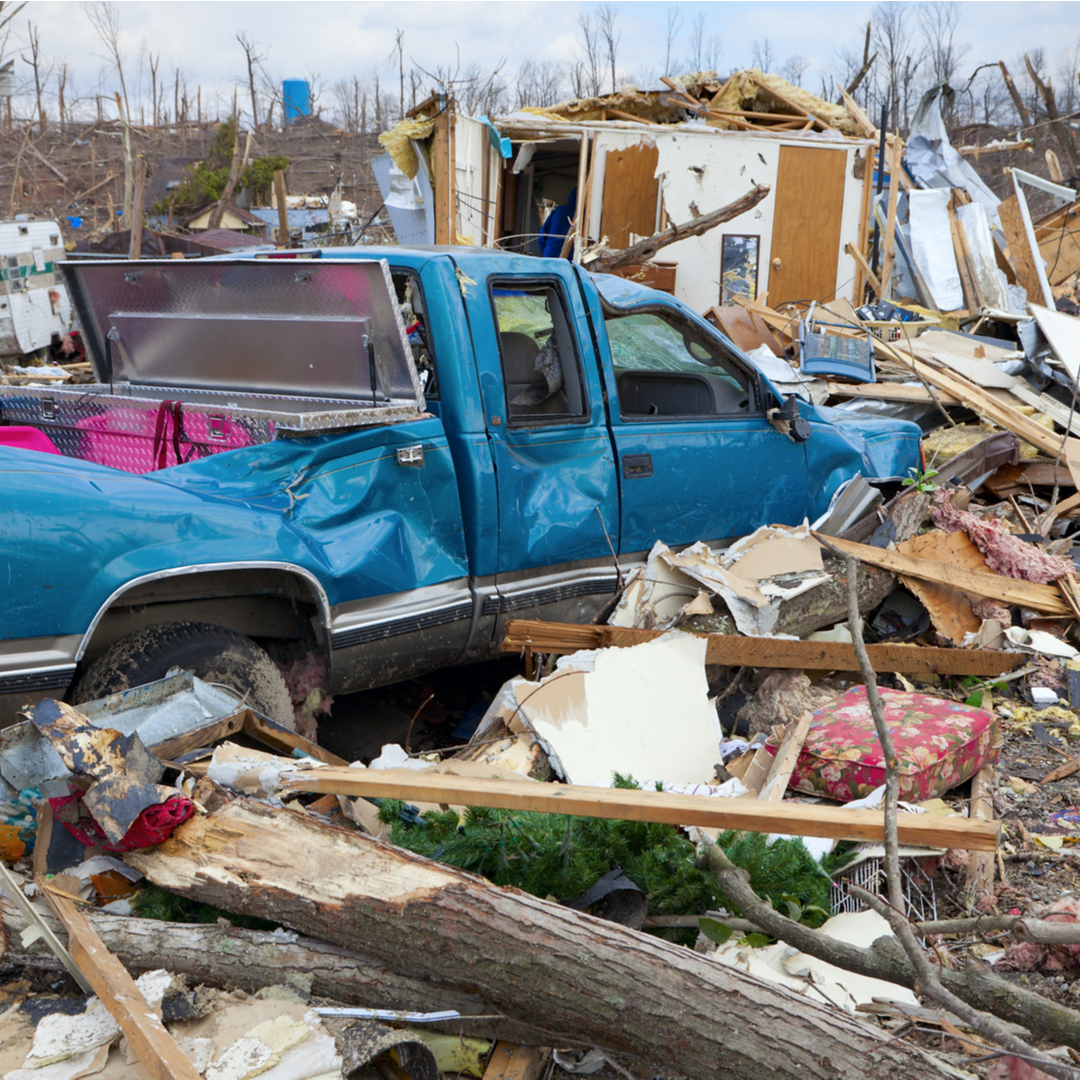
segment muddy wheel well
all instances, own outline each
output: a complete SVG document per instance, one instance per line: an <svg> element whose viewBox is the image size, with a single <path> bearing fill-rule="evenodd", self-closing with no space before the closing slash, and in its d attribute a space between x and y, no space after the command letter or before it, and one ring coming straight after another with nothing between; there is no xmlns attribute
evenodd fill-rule
<svg viewBox="0 0 1080 1080"><path fill-rule="evenodd" d="M99 620L80 662L83 669L120 639L137 630L165 622L192 621L222 626L257 641L273 653L283 657L292 647L322 653L327 645L322 612L313 586L300 575L278 569L244 569L238 570L197 572L140 583L118 596Z"/></svg>

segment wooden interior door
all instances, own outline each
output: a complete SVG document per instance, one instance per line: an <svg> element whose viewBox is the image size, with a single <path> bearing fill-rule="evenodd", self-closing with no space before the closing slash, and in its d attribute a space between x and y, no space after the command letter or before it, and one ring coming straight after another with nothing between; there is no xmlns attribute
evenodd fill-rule
<svg viewBox="0 0 1080 1080"><path fill-rule="evenodd" d="M821 302L833 300L836 287L847 152L843 150L820 147L781 146L780 151L770 257L767 277L768 305L775 308L784 303L815 300Z"/></svg>
<svg viewBox="0 0 1080 1080"><path fill-rule="evenodd" d="M606 155L601 214L600 235L609 237L609 246L614 250L624 249L630 245L630 232L649 237L655 231L657 202L659 187L655 174L658 161L658 148L654 145L635 145L621 150L608 150Z"/></svg>

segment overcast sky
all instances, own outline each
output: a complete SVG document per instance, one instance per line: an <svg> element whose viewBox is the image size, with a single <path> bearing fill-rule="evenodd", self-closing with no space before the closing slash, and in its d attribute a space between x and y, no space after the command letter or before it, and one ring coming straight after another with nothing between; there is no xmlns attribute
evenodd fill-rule
<svg viewBox="0 0 1080 1080"><path fill-rule="evenodd" d="M427 69L474 61L491 68L502 59L511 70L527 57L564 62L573 55L577 16L595 10L596 3L552 0L411 2L284 2L128 0L117 5L130 94L135 95L140 55L160 53L162 72L181 68L191 88L202 85L205 102L212 86L227 96L226 85L243 74L243 56L234 34L244 30L266 55L265 68L276 79L318 72L327 86L355 75L368 79L377 68L382 81L396 78L396 64L388 64L397 29L405 30L405 60ZM863 31L875 5L863 2L688 2L622 1L618 7L619 70L633 76L662 66L667 12L678 7L684 24L677 53L689 52L689 30L701 13L706 17L706 35L720 44L720 71L751 65L755 42L767 37L779 66L793 53L809 61L803 82L808 89L819 90L821 75L835 70L837 50L861 51ZM1044 49L1051 69L1080 43L1080 2L988 2L961 2L957 40L971 47L962 64L965 75L981 63L1014 60L1026 50ZM27 19L38 26L44 63L66 62L77 93L87 94L105 74L102 90L114 90L115 77L106 70L83 3L31 0L16 19L17 33L25 42ZM21 62L15 66L24 79L31 69ZM11 40L7 54L18 52L18 41Z"/></svg>

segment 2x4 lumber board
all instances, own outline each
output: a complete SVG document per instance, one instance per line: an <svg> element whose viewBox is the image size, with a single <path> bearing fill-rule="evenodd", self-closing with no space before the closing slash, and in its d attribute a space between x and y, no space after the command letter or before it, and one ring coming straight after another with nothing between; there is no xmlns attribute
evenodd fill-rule
<svg viewBox="0 0 1080 1080"><path fill-rule="evenodd" d="M29 924L35 927L40 937L52 953L87 994L92 993L93 989L66 948L24 894L19 880L0 859L0 889L20 911Z"/></svg>
<svg viewBox="0 0 1080 1080"><path fill-rule="evenodd" d="M797 115L809 120L822 131L829 130L829 126L823 120L804 109L783 93L755 77L753 81L763 90L785 105L792 109Z"/></svg>
<svg viewBox="0 0 1080 1080"><path fill-rule="evenodd" d="M841 642L802 641L714 634L702 634L707 642L705 663L713 665L843 671L856 671L860 668L852 645ZM1015 668L1025 659L1022 655L991 650L971 650L887 644L866 646L876 672L920 673L993 676ZM583 649L632 646L660 638L666 631L587 625L510 620L503 651L518 652L527 647L535 653L568 653ZM1046 586L1038 586L1056 595L1056 591Z"/></svg>
<svg viewBox="0 0 1080 1080"><path fill-rule="evenodd" d="M867 384L851 384L831 382L827 384L830 395L835 397L902 402L911 402L933 404L934 400L929 391L922 385L893 384L889 383ZM959 404L958 400L944 393L939 393L936 400L945 406L954 406Z"/></svg>
<svg viewBox="0 0 1080 1080"><path fill-rule="evenodd" d="M1059 455L1061 438L1016 410L998 401L985 390L959 375L944 371L917 360L885 342L875 341L875 350L907 365L924 381L949 394L974 411L986 416L996 424L1030 443L1056 461Z"/></svg>
<svg viewBox="0 0 1080 1080"><path fill-rule="evenodd" d="M663 792L459 777L400 769L382 770L327 767L293 773L283 779L283 788L297 792L397 799L632 821L647 821L678 825L868 841L883 840L883 813L867 810L848 810L816 804L761 802L755 800L672 794ZM898 816L899 841L906 844L972 850L996 850L998 827L994 822L911 814Z"/></svg>
<svg viewBox="0 0 1080 1080"><path fill-rule="evenodd" d="M890 175L887 220L884 247L884 258L881 276L882 291L878 298L884 299L884 293L888 288L895 257L895 235L900 179L903 168L901 160L901 140L895 136L889 147L889 171Z"/></svg>
<svg viewBox="0 0 1080 1080"><path fill-rule="evenodd" d="M73 902L44 886L43 891L48 902L67 930L71 955L97 995L119 1026L142 1064L155 1080L200 1080L200 1073L180 1049L157 1015L152 1011L131 976L116 957L111 954L82 913Z"/></svg>
<svg viewBox="0 0 1080 1080"><path fill-rule="evenodd" d="M1070 616L1072 612L1062 599L1059 590L1052 586L1011 579L995 573L975 571L946 563L905 555L898 552L855 543L832 537L822 537L815 533L815 537L828 548L853 556L863 562L922 580L952 586L967 594L996 600L1007 605L1016 605L1053 615Z"/></svg>
<svg viewBox="0 0 1080 1080"><path fill-rule="evenodd" d="M879 297L881 296L882 288L881 282L867 262L861 250L848 243L844 249L853 259L856 263L858 273L864 276ZM856 296L860 295L857 289Z"/></svg>
<svg viewBox="0 0 1080 1080"><path fill-rule="evenodd" d="M765 782L759 793L759 798L766 801L780 801L783 797L813 721L813 714L808 710L804 710L797 720L789 724Z"/></svg>

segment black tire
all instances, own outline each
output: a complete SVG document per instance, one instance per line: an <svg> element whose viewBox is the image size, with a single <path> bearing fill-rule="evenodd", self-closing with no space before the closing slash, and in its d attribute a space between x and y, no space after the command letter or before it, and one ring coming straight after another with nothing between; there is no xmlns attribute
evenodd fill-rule
<svg viewBox="0 0 1080 1080"><path fill-rule="evenodd" d="M246 698L247 705L291 730L295 730L295 714L284 679L269 655L248 637L221 626L186 621L161 624L140 629L119 640L95 661L78 680L70 696L73 704L90 701L127 689L164 678L171 668L192 669L197 677L207 682L224 684Z"/></svg>

